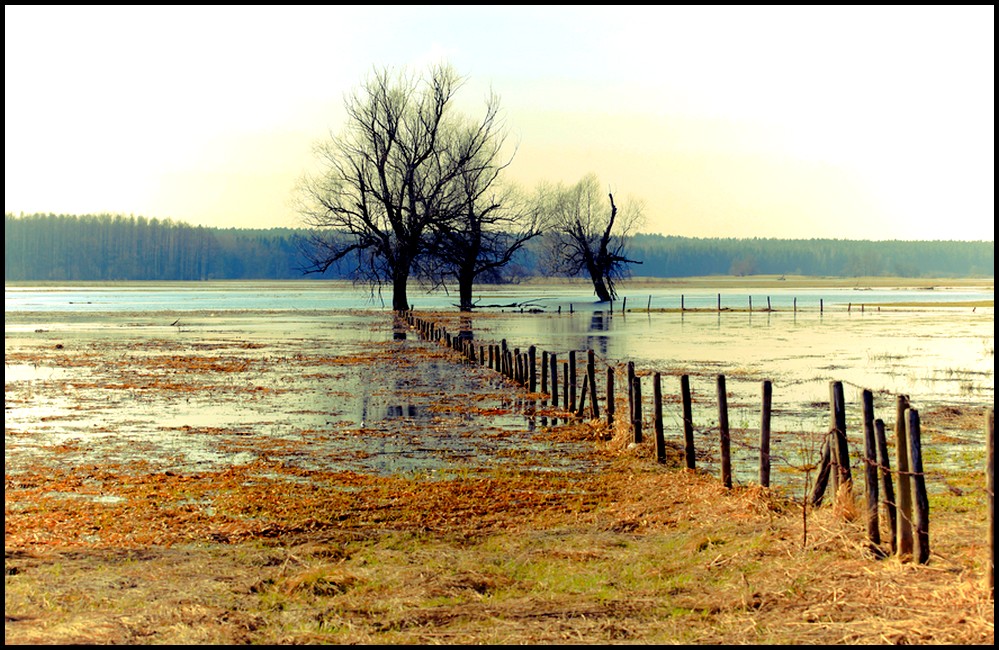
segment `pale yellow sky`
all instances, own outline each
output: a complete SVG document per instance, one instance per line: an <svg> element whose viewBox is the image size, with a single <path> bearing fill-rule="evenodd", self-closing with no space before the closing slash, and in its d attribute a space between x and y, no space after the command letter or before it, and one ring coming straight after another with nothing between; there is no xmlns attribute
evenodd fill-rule
<svg viewBox="0 0 999 650"><path fill-rule="evenodd" d="M291 202L295 181L314 163L312 144L343 126L343 98L376 66L425 68L446 59L469 80L459 97L463 110L477 116L490 86L499 96L516 154L508 178L529 188L541 180L573 182L592 171L618 196L640 198L646 206L646 231L680 236L873 239L994 239L994 6L721 7L551 6L201 7L5 6L5 213L123 213L222 227L300 226Z"/></svg>

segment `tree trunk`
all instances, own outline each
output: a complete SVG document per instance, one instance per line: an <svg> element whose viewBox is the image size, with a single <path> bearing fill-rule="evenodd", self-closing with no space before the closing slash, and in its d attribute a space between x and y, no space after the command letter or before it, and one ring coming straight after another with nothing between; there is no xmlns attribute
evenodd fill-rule
<svg viewBox="0 0 999 650"><path fill-rule="evenodd" d="M407 311L411 308L408 302L407 288L408 278L408 271L397 269L393 275L393 295L392 302L394 311Z"/></svg>
<svg viewBox="0 0 999 650"><path fill-rule="evenodd" d="M459 272L457 277L459 286L459 310L462 312L471 312L473 309L473 288L474 274L462 272Z"/></svg>
<svg viewBox="0 0 999 650"><path fill-rule="evenodd" d="M598 273L591 272L591 279L593 283L595 292L599 302L609 302L612 300L612 296L603 276Z"/></svg>

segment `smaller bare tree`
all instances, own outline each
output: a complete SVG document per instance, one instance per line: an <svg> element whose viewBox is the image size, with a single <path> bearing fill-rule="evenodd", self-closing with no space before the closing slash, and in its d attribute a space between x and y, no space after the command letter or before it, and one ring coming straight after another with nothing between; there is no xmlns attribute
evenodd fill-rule
<svg viewBox="0 0 999 650"><path fill-rule="evenodd" d="M642 206L637 202L629 201L619 210L612 193L608 193L605 199L600 190L600 183L595 175L589 174L576 184L567 188L561 185L544 192L547 199L546 215L549 221L549 240L547 265L553 273L569 276L586 275L592 282L599 302L613 301L617 296L615 282L630 275L630 264L641 264L641 261L630 259L625 252L630 236L643 220Z"/></svg>

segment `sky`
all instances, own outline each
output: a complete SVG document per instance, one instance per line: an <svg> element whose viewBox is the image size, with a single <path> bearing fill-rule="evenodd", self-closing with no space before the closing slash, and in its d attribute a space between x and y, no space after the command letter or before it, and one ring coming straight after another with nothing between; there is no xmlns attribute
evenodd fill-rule
<svg viewBox="0 0 999 650"><path fill-rule="evenodd" d="M344 101L377 68L421 74L437 63L450 63L466 80L455 103L471 117L482 116L489 91L498 95L512 159L505 180L529 189L541 182L570 184L593 172L619 202L628 198L644 205L644 232L693 237L901 240L994 240L994 5L980 6L270 6L5 6L5 213L124 214L226 228L299 227L303 223L294 206L296 182L317 164L313 146L344 129Z"/></svg>

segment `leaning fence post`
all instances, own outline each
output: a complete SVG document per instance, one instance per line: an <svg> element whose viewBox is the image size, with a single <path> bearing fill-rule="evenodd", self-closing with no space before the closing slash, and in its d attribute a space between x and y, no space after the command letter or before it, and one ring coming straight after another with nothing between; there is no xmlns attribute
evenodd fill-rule
<svg viewBox="0 0 999 650"><path fill-rule="evenodd" d="M911 466L915 512L915 520L914 553L917 560L920 564L926 564L929 559L929 506L926 488L921 451L921 434L918 410L909 408L909 431Z"/></svg>
<svg viewBox="0 0 999 650"><path fill-rule="evenodd" d="M873 392L865 388L862 393L863 407L864 444L865 462L865 491L867 507L867 517L866 517L868 537L872 545L872 551L881 543L879 517L879 498L874 420Z"/></svg>
<svg viewBox="0 0 999 650"><path fill-rule="evenodd" d="M762 386L762 404L760 438L759 479L761 487L770 487L770 471L771 467L770 450L771 421L772 385L770 380L764 380Z"/></svg>
<svg viewBox="0 0 999 650"><path fill-rule="evenodd" d="M724 375L720 374L717 377L719 419L721 466L721 476L723 484L726 488L732 488L732 476L730 452L730 438L728 416L726 383Z"/></svg>
<svg viewBox="0 0 999 650"><path fill-rule="evenodd" d="M838 470L834 477L836 489L833 499L838 499L841 491L852 500L852 474L850 466L850 460L846 434L845 402L843 392L843 384L839 381L831 381L830 386L830 400L832 428L835 444L832 450L832 457ZM846 484L845 490L841 487Z"/></svg>
<svg viewBox="0 0 999 650"><path fill-rule="evenodd" d="M695 469L695 459L694 436L692 413L692 401L689 380L689 376L685 374L681 376L681 385L684 431L685 462L687 469L691 470Z"/></svg>
<svg viewBox="0 0 999 650"><path fill-rule="evenodd" d="M666 463L666 456L663 426L662 398L661 381L661 374L657 371L654 376L654 394L653 398L654 404L654 426L657 461L660 463Z"/></svg>
<svg viewBox="0 0 999 650"><path fill-rule="evenodd" d="M830 440L832 435L827 435L823 440L820 450L820 458L818 466L818 470L810 501L813 507L819 507L823 499L828 483L832 468L832 456Z"/></svg>

